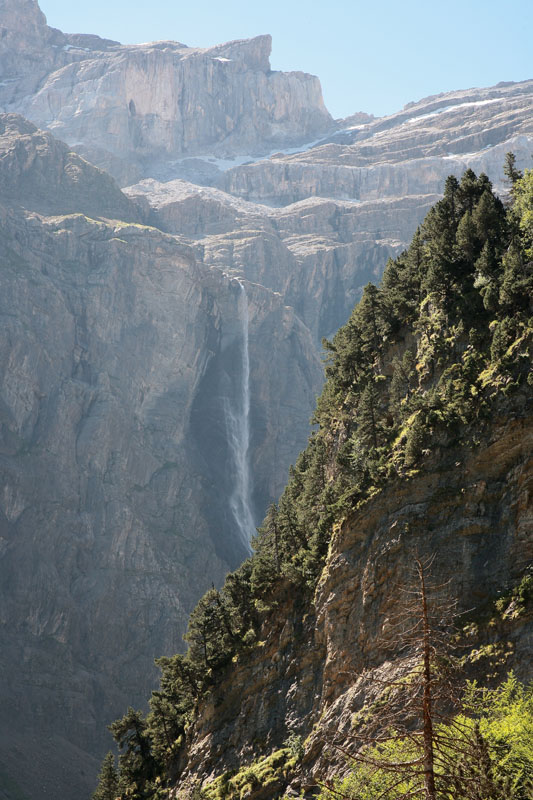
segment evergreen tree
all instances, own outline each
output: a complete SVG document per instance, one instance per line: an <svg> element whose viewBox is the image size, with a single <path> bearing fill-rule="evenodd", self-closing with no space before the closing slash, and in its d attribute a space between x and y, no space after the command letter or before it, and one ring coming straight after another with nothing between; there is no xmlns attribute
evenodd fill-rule
<svg viewBox="0 0 533 800"><path fill-rule="evenodd" d="M381 429L380 420L379 397L373 382L369 382L364 389L361 395L358 403L356 416L357 424L357 440L361 447L377 449L380 442L380 435Z"/></svg>
<svg viewBox="0 0 533 800"><path fill-rule="evenodd" d="M499 287L500 269L501 265L490 242L487 240L475 265L476 275L474 286L478 289L483 300L483 304L485 309L492 312L497 309L499 300Z"/></svg>
<svg viewBox="0 0 533 800"><path fill-rule="evenodd" d="M219 667L229 659L232 652L230 627L226 612L218 591L213 588L203 596L191 614L185 639L189 645L189 656L192 662L207 670Z"/></svg>
<svg viewBox="0 0 533 800"><path fill-rule="evenodd" d="M98 785L96 790L92 796L92 800L116 800L118 793L118 777L115 765L115 755L110 751L104 758L98 778Z"/></svg>
<svg viewBox="0 0 533 800"><path fill-rule="evenodd" d="M505 211L503 205L499 199L495 197L491 189L486 189L481 196L474 209L472 216L473 224L474 224L478 241L484 243L489 241L494 248L496 243L501 242L505 234L506 221L505 218Z"/></svg>
<svg viewBox="0 0 533 800"><path fill-rule="evenodd" d="M156 762L152 753L152 744L147 723L142 713L130 707L124 716L111 724L109 728L120 749L124 751L119 758L119 790L120 796L130 789L136 792L138 797L144 797L144 791L146 784L154 778L157 770Z"/></svg>
<svg viewBox="0 0 533 800"><path fill-rule="evenodd" d="M361 350L365 357L365 362L370 366L379 361L379 357L383 344L383 337L386 331L381 294L374 284L370 283L365 286L361 300L357 308L357 319L360 327L362 343Z"/></svg>
<svg viewBox="0 0 533 800"><path fill-rule="evenodd" d="M530 264L525 263L520 246L514 240L503 259L504 270L500 290L500 303L502 308L509 311L514 308L525 310L529 307L531 303L533 284L533 271Z"/></svg>
<svg viewBox="0 0 533 800"><path fill-rule="evenodd" d="M222 599L233 634L233 641L243 640L246 644L254 635L254 630L258 622L253 601L251 581L254 564L252 559L248 559L235 571L227 575L221 594ZM276 561L276 573L274 581L279 577L279 565ZM276 509L276 504L271 504ZM278 538L280 533L276 531Z"/></svg>
<svg viewBox="0 0 533 800"><path fill-rule="evenodd" d="M393 373L390 388L390 397L391 407L396 415L401 415L402 411L402 403L408 403L412 392L415 373L415 359L411 350L406 350L401 359L395 358L393 362Z"/></svg>
<svg viewBox="0 0 533 800"><path fill-rule="evenodd" d="M456 239L461 258L469 264L473 263L477 254L478 244L478 239L476 229L471 212L467 210L461 219L458 225L456 235Z"/></svg>
<svg viewBox="0 0 533 800"><path fill-rule="evenodd" d="M526 170L524 175L514 185L515 204L514 211L519 222L519 227L522 239L522 245L526 259L533 260L533 170Z"/></svg>
<svg viewBox="0 0 533 800"><path fill-rule="evenodd" d="M523 177L522 172L516 168L516 157L514 153L510 152L505 154L504 173L508 181L511 185L513 188L517 181Z"/></svg>
<svg viewBox="0 0 533 800"><path fill-rule="evenodd" d="M470 168L466 170L461 179L457 193L459 204L461 211L461 216L468 210L472 215L475 204L486 187L486 176L483 176L485 180L479 181L473 170Z"/></svg>

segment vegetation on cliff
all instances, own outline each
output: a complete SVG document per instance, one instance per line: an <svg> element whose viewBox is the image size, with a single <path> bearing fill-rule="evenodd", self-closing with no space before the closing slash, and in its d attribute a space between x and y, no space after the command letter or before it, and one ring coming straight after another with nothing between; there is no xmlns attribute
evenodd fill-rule
<svg viewBox="0 0 533 800"><path fill-rule="evenodd" d="M257 646L263 619L276 605L280 585L290 585L310 598L319 578L331 539L343 519L391 480L407 479L418 471L454 456L457 447L477 446L489 421L511 401L517 410L531 400L533 377L530 368L533 344L533 171L519 174L510 159L507 165L514 200L507 210L493 192L488 177L467 170L459 182L454 176L447 179L443 199L433 207L405 252L387 264L380 289L369 283L346 325L328 343L327 380L315 414L316 430L290 473L289 482L278 503L271 506L254 543L254 555L227 578L222 590L211 589L200 601L191 616L187 635L188 653L158 660L162 673L160 687L151 697L148 717L132 709L110 727L120 749L118 794L123 798L162 798L176 778L175 764L200 700L239 654Z"/></svg>
<svg viewBox="0 0 533 800"><path fill-rule="evenodd" d="M435 730L435 738L438 744L435 753L435 796L444 800L528 800L533 789L533 686L525 687L511 674L505 682L493 689L481 688L473 681L468 685L464 696L462 712L449 721L438 725ZM366 750L363 760L354 762L348 776L322 788L318 800L402 800L408 797L427 797L420 779L420 768L417 749L411 736L390 738L383 744L377 744Z"/></svg>

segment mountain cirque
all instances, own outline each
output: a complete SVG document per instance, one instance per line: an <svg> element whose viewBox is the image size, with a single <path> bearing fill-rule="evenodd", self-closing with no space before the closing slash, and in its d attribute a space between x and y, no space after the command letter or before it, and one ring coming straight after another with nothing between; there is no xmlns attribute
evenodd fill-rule
<svg viewBox="0 0 533 800"><path fill-rule="evenodd" d="M402 249L442 189L444 177L468 167L487 171L501 188L503 157L511 149L525 166L533 149L532 81L430 97L379 121L362 114L335 123L324 106L316 77L270 71L270 36L203 49L170 42L128 46L94 36L63 33L49 27L35 0L0 0L0 205L1 311L0 456L2 487L0 504L2 708L0 798L86 797L94 785L98 759L109 745L105 723L146 697L155 680L153 657L179 649L187 614L200 594L246 554L234 533L228 505L232 473L225 414L239 391L243 323L238 280L243 280L247 296L250 367L250 453L254 482L251 500L259 515L282 488L290 463L306 442L309 418L321 381L319 341L342 325L367 280L379 280L386 259Z"/></svg>

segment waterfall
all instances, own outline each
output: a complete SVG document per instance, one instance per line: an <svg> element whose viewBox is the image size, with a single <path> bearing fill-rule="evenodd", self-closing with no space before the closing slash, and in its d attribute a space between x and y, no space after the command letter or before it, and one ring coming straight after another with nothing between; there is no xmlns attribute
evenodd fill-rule
<svg viewBox="0 0 533 800"><path fill-rule="evenodd" d="M249 457L250 433L250 373L249 350L249 323L248 300L244 284L238 280L239 291L238 304L238 317L240 325L240 383L234 397L226 403L226 423L229 447L233 458L235 474L233 491L230 497L230 508L234 518L240 538L249 551L251 540L256 532L251 506L251 487Z"/></svg>

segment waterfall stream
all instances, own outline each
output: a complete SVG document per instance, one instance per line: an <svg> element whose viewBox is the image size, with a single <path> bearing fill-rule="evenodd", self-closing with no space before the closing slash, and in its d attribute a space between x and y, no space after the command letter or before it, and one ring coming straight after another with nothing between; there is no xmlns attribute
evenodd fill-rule
<svg viewBox="0 0 533 800"><path fill-rule="evenodd" d="M256 531L251 506L251 487L249 457L250 433L250 373L249 350L249 323L248 300L244 284L238 280L239 289L238 306L237 304L241 336L240 349L240 384L234 398L226 406L226 422L229 446L233 457L235 473L234 488L230 498L230 508L234 517L241 540L250 551L250 542Z"/></svg>

